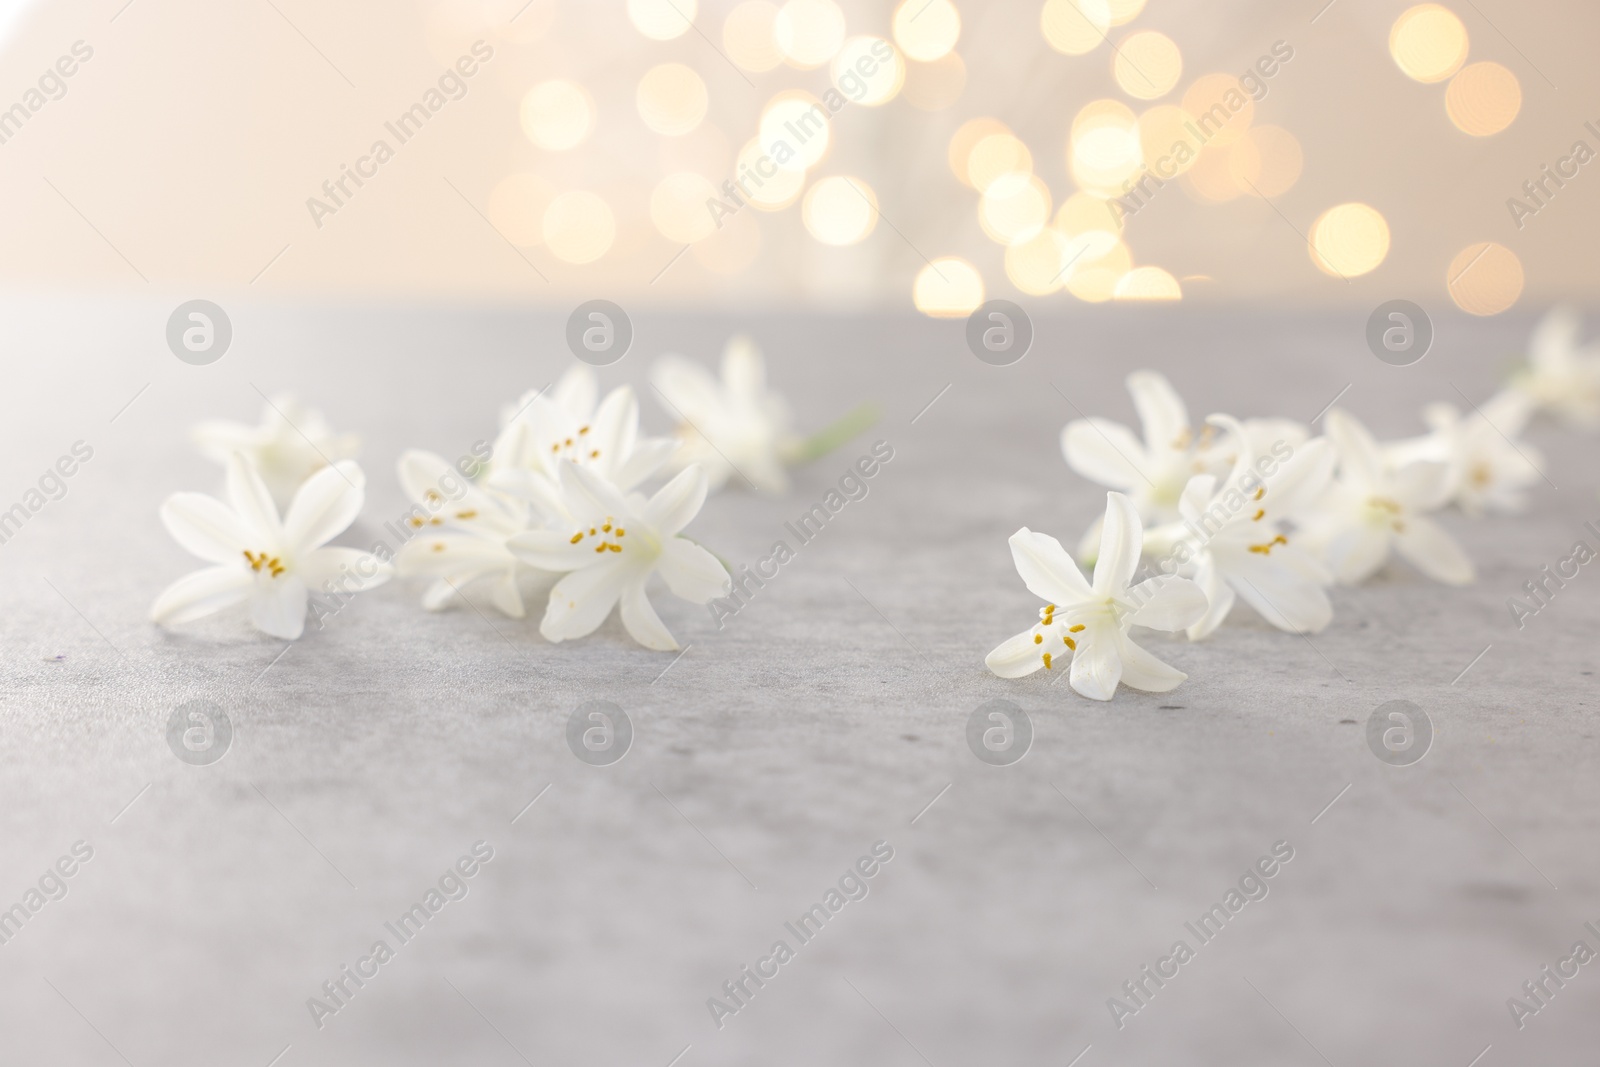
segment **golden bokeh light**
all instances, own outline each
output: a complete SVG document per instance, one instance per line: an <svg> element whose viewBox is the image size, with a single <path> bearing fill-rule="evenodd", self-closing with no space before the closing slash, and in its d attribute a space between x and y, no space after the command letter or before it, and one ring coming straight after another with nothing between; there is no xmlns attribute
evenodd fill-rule
<svg viewBox="0 0 1600 1067"><path fill-rule="evenodd" d="M1072 123L1068 168L1074 179L1081 188L1112 194L1120 193L1124 184L1138 175L1143 158L1141 138L1137 118L1131 108L1115 100L1095 100L1081 108Z"/></svg>
<svg viewBox="0 0 1600 1067"><path fill-rule="evenodd" d="M1070 56L1083 55L1097 47L1106 40L1106 32L1111 26L1111 10L1106 0L1045 0L1040 17L1041 29L1048 44L1057 51Z"/></svg>
<svg viewBox="0 0 1600 1067"><path fill-rule="evenodd" d="M761 210L776 211L786 208L797 200L804 188L806 173L802 170L790 170L777 167L758 141L752 140L741 149L736 164L737 175L735 179L736 191L753 206Z"/></svg>
<svg viewBox="0 0 1600 1067"><path fill-rule="evenodd" d="M1114 299L1136 301L1173 301L1182 299L1182 290L1176 278L1162 268L1151 266L1144 266L1130 270L1119 279L1114 289Z"/></svg>
<svg viewBox="0 0 1600 1067"><path fill-rule="evenodd" d="M904 93L907 102L920 110L932 112L942 110L954 104L960 97L967 83L967 72L965 63L957 52L953 51L930 63L909 63Z"/></svg>
<svg viewBox="0 0 1600 1067"><path fill-rule="evenodd" d="M706 239L693 244L690 254L706 269L718 275L736 275L750 267L758 256L761 244L761 228L752 214L743 213L723 218L721 227Z"/></svg>
<svg viewBox="0 0 1600 1067"><path fill-rule="evenodd" d="M892 30L895 41L909 59L919 62L931 62L947 54L955 47L960 35L961 23L959 12L951 0L903 0L893 15Z"/></svg>
<svg viewBox="0 0 1600 1067"><path fill-rule="evenodd" d="M764 0L747 0L730 11L723 25L723 45L730 59L743 70L755 73L763 73L774 69L783 62L784 57L776 42L774 28L778 10L777 6Z"/></svg>
<svg viewBox="0 0 1600 1067"><path fill-rule="evenodd" d="M1007 277L1019 290L1030 295L1041 296L1060 290L1065 284L1065 270L1068 266L1070 243L1064 235L1052 228L1045 228L1028 240L1007 246L1004 257L1004 266Z"/></svg>
<svg viewBox="0 0 1600 1067"><path fill-rule="evenodd" d="M916 309L928 316L938 318L959 318L967 316L985 301L985 289L981 275L970 263L959 257L943 257L934 260L920 270L913 284L913 301Z"/></svg>
<svg viewBox="0 0 1600 1067"><path fill-rule="evenodd" d="M628 19L641 34L654 40L669 40L681 36L689 30L697 13L697 0L627 0Z"/></svg>
<svg viewBox="0 0 1600 1067"><path fill-rule="evenodd" d="M609 250L616 235L616 225L611 209L602 197L590 191L573 191L556 196L547 207L542 220L542 235L545 246L558 258L571 264L586 264L598 260Z"/></svg>
<svg viewBox="0 0 1600 1067"><path fill-rule="evenodd" d="M1177 105L1157 105L1139 116L1138 122L1143 158L1146 164L1160 180L1169 180L1182 174L1194 165L1202 147L1200 140L1191 129L1192 117Z"/></svg>
<svg viewBox="0 0 1600 1067"><path fill-rule="evenodd" d="M966 169L968 183L981 192L985 192L997 181L1006 176L1016 174L1031 175L1033 170L1032 154L1025 144L1009 132L997 132L984 137L973 146L967 158Z"/></svg>
<svg viewBox="0 0 1600 1067"><path fill-rule="evenodd" d="M1103 255L1118 238L1122 228L1117 211L1112 208L1109 200L1080 192L1073 194L1064 201L1057 213L1054 224L1062 233L1074 237L1089 234L1102 234L1106 238L1105 247L1092 251L1092 257Z"/></svg>
<svg viewBox="0 0 1600 1067"><path fill-rule="evenodd" d="M1109 301L1114 295L1118 283L1132 268L1131 254L1126 245L1118 241L1105 253L1092 259L1086 253L1075 263L1067 276L1066 288L1072 295L1085 302L1098 303Z"/></svg>
<svg viewBox="0 0 1600 1067"><path fill-rule="evenodd" d="M1524 285L1524 274L1521 262L1511 250L1495 242L1478 242L1461 250L1447 268L1446 279L1451 298L1460 309L1474 315L1485 316L1497 314L1510 308L1520 296Z"/></svg>
<svg viewBox="0 0 1600 1067"><path fill-rule="evenodd" d="M1237 141L1250 126L1254 116L1254 100L1241 88L1238 76L1218 73L1206 75L1196 80L1185 93L1180 106L1192 117L1193 123L1208 146L1225 146Z"/></svg>
<svg viewBox="0 0 1600 1067"><path fill-rule="evenodd" d="M852 245L866 238L874 229L877 218L877 203L875 194L868 184L857 178L835 175L818 180L807 190L802 207L802 218L807 231L821 243L836 246Z"/></svg>
<svg viewBox="0 0 1600 1067"><path fill-rule="evenodd" d="M1249 192L1248 187L1242 184L1235 175L1231 160L1232 150L1228 147L1203 149L1183 176L1185 188L1202 202L1217 203L1229 201Z"/></svg>
<svg viewBox="0 0 1600 1067"><path fill-rule="evenodd" d="M1117 47L1112 60L1113 75L1119 87L1129 95L1142 100L1154 100L1171 91L1181 76L1183 66L1181 53L1172 39L1159 32L1146 30L1129 34Z"/></svg>
<svg viewBox="0 0 1600 1067"><path fill-rule="evenodd" d="M543 214L556 194L555 186L543 176L532 172L521 172L509 175L496 184L489 196L487 212L492 225L511 243L520 247L533 247L542 243Z"/></svg>
<svg viewBox="0 0 1600 1067"><path fill-rule="evenodd" d="M1462 65L1468 55L1469 41L1466 28L1453 12L1439 4L1427 3L1412 7L1401 14L1392 25L1389 37L1390 54L1403 73L1419 82L1430 83L1442 81L1452 76Z"/></svg>
<svg viewBox="0 0 1600 1067"><path fill-rule="evenodd" d="M1390 244L1390 233L1388 225L1382 214L1367 204L1357 202L1337 205L1324 212L1312 225L1309 236L1312 259L1319 269L1334 277L1351 278L1368 273L1380 265L1386 257Z"/></svg>
<svg viewBox="0 0 1600 1067"><path fill-rule="evenodd" d="M1144 9L1147 0L1108 0L1107 6L1110 24L1114 26L1124 25L1138 16Z"/></svg>
<svg viewBox="0 0 1600 1067"><path fill-rule="evenodd" d="M1299 178L1303 164L1303 154L1298 140L1286 128L1270 125L1253 126L1228 152L1228 164L1232 177L1239 187L1268 198L1274 198L1289 190Z"/></svg>
<svg viewBox="0 0 1600 1067"><path fill-rule="evenodd" d="M679 136L689 133L698 126L705 116L708 105L708 93L705 83L693 69L681 63L666 63L650 68L640 80L636 92L636 105L641 118L649 129L662 135Z"/></svg>
<svg viewBox="0 0 1600 1067"><path fill-rule="evenodd" d="M582 143L593 129L595 111L587 93L577 84L563 80L552 80L535 85L523 98L520 112L523 131L534 145L552 151L564 151Z"/></svg>
<svg viewBox="0 0 1600 1067"><path fill-rule="evenodd" d="M833 0L788 0L779 10L774 22L773 33L778 48L790 65L800 69L814 69L827 63L837 53L845 38L846 22L843 12Z"/></svg>
<svg viewBox="0 0 1600 1067"><path fill-rule="evenodd" d="M855 37L846 41L833 61L831 73L834 86L851 101L866 106L879 106L889 102L900 92L906 81L906 62L897 50L883 38L868 35ZM886 53L891 57L887 61L880 57Z"/></svg>
<svg viewBox="0 0 1600 1067"><path fill-rule="evenodd" d="M708 201L721 198L709 180L696 172L680 172L664 176L651 193L649 207L651 220L661 234L669 240L679 244L691 244L709 236L716 230L716 222L707 206Z"/></svg>
<svg viewBox="0 0 1600 1067"><path fill-rule="evenodd" d="M980 199L979 208L980 226L991 239L1003 245L1012 245L1030 240L1040 233L1049 221L1052 205L1050 191L1037 176L1011 172L991 183Z"/></svg>
<svg viewBox="0 0 1600 1067"><path fill-rule="evenodd" d="M734 159L733 148L726 134L713 123L703 122L684 136L662 138L658 143L658 157L661 173L689 170L704 174L722 177L728 175Z"/></svg>
<svg viewBox="0 0 1600 1067"><path fill-rule="evenodd" d="M1519 82L1512 72L1497 62L1483 61L1468 65L1452 78L1446 90L1446 109L1451 122L1463 132L1476 137L1490 136L1507 128L1519 113L1522 98Z"/></svg>
<svg viewBox="0 0 1600 1067"><path fill-rule="evenodd" d="M995 134L1010 134L1010 129L1006 124L991 117L979 117L967 121L960 126L951 137L947 150L947 161L955 177L964 185L975 187L968 168L973 149L982 139Z"/></svg>
<svg viewBox="0 0 1600 1067"><path fill-rule="evenodd" d="M828 112L816 98L802 91L790 90L777 95L767 105L758 124L758 139L779 169L802 172L817 165L825 156L831 142L831 121Z"/></svg>

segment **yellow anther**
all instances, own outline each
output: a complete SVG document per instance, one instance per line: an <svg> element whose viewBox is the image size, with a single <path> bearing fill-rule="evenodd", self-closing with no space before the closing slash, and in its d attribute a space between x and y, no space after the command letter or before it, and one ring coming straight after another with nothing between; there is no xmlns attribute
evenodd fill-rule
<svg viewBox="0 0 1600 1067"><path fill-rule="evenodd" d="M1063 642L1071 649L1075 651L1076 649L1076 642L1071 638L1063 634Z"/></svg>
<svg viewBox="0 0 1600 1067"><path fill-rule="evenodd" d="M1264 496L1265 488L1264 485L1256 491L1252 499L1259 501Z"/></svg>
<svg viewBox="0 0 1600 1067"><path fill-rule="evenodd" d="M424 525L424 519L414 516L409 521L410 525L414 528Z"/></svg>
<svg viewBox="0 0 1600 1067"><path fill-rule="evenodd" d="M433 544L433 551L438 552L444 552L446 545L442 542Z"/></svg>
<svg viewBox="0 0 1600 1067"><path fill-rule="evenodd" d="M1041 634L1036 633L1034 636L1034 643L1038 644L1042 643L1043 639Z"/></svg>
<svg viewBox="0 0 1600 1067"><path fill-rule="evenodd" d="M572 438L569 437L565 439L565 446L571 447L574 443Z"/></svg>
<svg viewBox="0 0 1600 1067"><path fill-rule="evenodd" d="M600 454L599 450L592 450L590 454L590 459L597 459Z"/></svg>
<svg viewBox="0 0 1600 1067"><path fill-rule="evenodd" d="M590 426L584 426L580 428L579 432L579 436L587 434L590 430Z"/></svg>
<svg viewBox="0 0 1600 1067"><path fill-rule="evenodd" d="M597 553L603 553L606 549L605 544L597 545L594 551Z"/></svg>
<svg viewBox="0 0 1600 1067"><path fill-rule="evenodd" d="M570 540L570 544L576 544L580 542L584 536L583 532L578 532L573 535Z"/></svg>
<svg viewBox="0 0 1600 1067"><path fill-rule="evenodd" d="M612 528L611 523L607 522L601 526L601 529L606 532L610 532Z"/></svg>
<svg viewBox="0 0 1600 1067"><path fill-rule="evenodd" d="M1083 631L1086 627L1085 624L1076 624L1068 628L1070 632L1075 633Z"/></svg>
<svg viewBox="0 0 1600 1067"><path fill-rule="evenodd" d="M1046 669L1052 669L1052 657L1050 653L1046 652L1042 654L1042 660Z"/></svg>
<svg viewBox="0 0 1600 1067"><path fill-rule="evenodd" d="M1260 521L1264 517L1265 513L1264 509L1258 509L1253 517L1253 521Z"/></svg>
<svg viewBox="0 0 1600 1067"><path fill-rule="evenodd" d="M625 534L625 530L621 527L617 527L614 533L619 538Z"/></svg>
<svg viewBox="0 0 1600 1067"><path fill-rule="evenodd" d="M459 519L471 519L476 517L477 513L475 509L467 509L456 512L456 517Z"/></svg>
<svg viewBox="0 0 1600 1067"><path fill-rule="evenodd" d="M620 553L622 550L619 544L613 543L607 546L611 551Z"/></svg>

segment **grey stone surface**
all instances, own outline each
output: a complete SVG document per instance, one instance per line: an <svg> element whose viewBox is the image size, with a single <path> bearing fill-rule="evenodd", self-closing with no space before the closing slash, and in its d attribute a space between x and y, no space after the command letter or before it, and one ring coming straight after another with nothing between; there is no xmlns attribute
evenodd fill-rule
<svg viewBox="0 0 1600 1067"><path fill-rule="evenodd" d="M1366 306L1338 314L1115 307L1039 319L1033 351L1015 367L985 367L966 351L960 322L761 314L684 317L634 309L634 350L601 380L642 385L650 357L669 349L711 361L732 329L753 331L804 422L816 426L866 399L880 405L879 427L803 471L790 497L715 496L689 531L729 560L751 562L877 437L893 442L895 460L722 631L702 609L659 595L661 616L690 650L679 660L633 647L614 620L590 640L553 646L486 607L425 614L405 583L369 593L288 650L233 617L162 632L144 620L154 594L194 564L161 530L155 508L175 489L215 490L221 473L191 452L184 431L202 417L256 418L263 393L288 388L363 438L369 507L346 542L368 545L402 506L393 460L408 445L454 455L493 430L499 404L564 370L563 312L235 307L233 349L212 367L184 366L165 349L164 321L188 292L154 302L8 300L8 388L0 398L0 507L7 507L76 439L92 443L95 458L0 551L0 907L15 901L79 839L95 854L0 952L0 1060L11 1063L190 1065L279 1064L659 1064L826 1063L1038 1063L1123 1064L1469 1064L1581 1063L1600 1042L1600 968L1587 966L1519 1033L1505 1002L1600 920L1594 678L1600 579L1587 568L1519 633L1504 601L1599 517L1592 437L1539 427L1550 479L1524 518L1448 519L1482 569L1473 588L1444 589L1397 564L1368 586L1337 592L1335 623L1311 641L1274 632L1242 608L1208 643L1148 642L1191 676L1175 693L1090 703L1046 673L1009 683L985 672L983 654L1034 616L1004 542L1023 523L1074 539L1104 500L1061 461L1059 427L1079 412L1133 421L1121 378L1141 365L1167 371L1196 413L1313 417L1337 394L1383 436L1415 433L1422 402L1487 397L1531 322L1439 316L1433 352L1413 368L1383 366L1365 348ZM495 857L319 1031L305 1003L371 944L480 839ZM1434 749L1413 767L1386 767L1365 748L1366 716L1389 699L1413 700L1433 718ZM997 696L1025 707L1036 731L1028 757L1007 768L980 763L964 741L968 714ZM633 718L633 751L607 768L580 763L564 740L568 713L590 699L613 700ZM195 698L224 706L236 731L230 752L211 767L176 760L165 739L173 708ZM784 930L880 839L895 856L808 945ZM1185 930L1278 840L1295 856L1210 944ZM796 956L719 1031L705 1002L783 937ZM1105 1002L1181 938L1197 953L1119 1032ZM647 423L669 422L646 396Z"/></svg>

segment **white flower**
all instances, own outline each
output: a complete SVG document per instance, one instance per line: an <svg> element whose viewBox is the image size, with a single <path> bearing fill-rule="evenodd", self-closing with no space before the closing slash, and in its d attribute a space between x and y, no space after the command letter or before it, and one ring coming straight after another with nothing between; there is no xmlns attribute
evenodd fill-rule
<svg viewBox="0 0 1600 1067"><path fill-rule="evenodd" d="M1513 386L1526 394L1538 408L1555 414L1571 424L1588 427L1600 426L1600 354L1593 345L1580 347L1578 341L1582 323L1579 315L1570 308L1557 308L1549 312L1536 329L1529 342L1528 365L1513 378Z"/></svg>
<svg viewBox="0 0 1600 1067"><path fill-rule="evenodd" d="M503 613L517 619L526 614L518 585L518 574L526 568L507 546L508 539L531 528L529 504L478 488L447 461L432 453L414 450L404 452L398 464L400 482L415 505L402 521L417 533L396 552L394 564L401 577L422 576L433 578L421 601L427 610L439 610L474 583L489 583L492 603Z"/></svg>
<svg viewBox="0 0 1600 1067"><path fill-rule="evenodd" d="M1481 405L1475 413L1463 416L1453 405L1440 402L1424 408L1424 419L1433 431L1424 436L1385 445L1384 454L1391 467L1417 459L1441 461L1447 466L1448 498L1469 515L1478 516L1488 512L1519 513L1525 509L1524 491L1541 480L1538 464L1543 460L1536 447L1519 439L1533 408L1531 398L1519 391L1506 389Z"/></svg>
<svg viewBox="0 0 1600 1067"><path fill-rule="evenodd" d="M1168 531L1152 531L1145 540L1172 544L1172 569L1194 578L1209 602L1205 615L1187 629L1190 640L1200 640L1215 631L1240 596L1271 624L1290 633L1318 633L1332 620L1332 606L1325 589L1333 580L1324 565L1294 543L1281 522L1294 519L1326 492L1334 467L1334 451L1327 439L1319 438L1302 444L1283 462L1269 455L1242 451L1229 477L1220 485L1212 474L1197 475L1189 482L1179 503L1183 521ZM1214 415L1212 421L1240 435L1244 432L1232 418Z"/></svg>
<svg viewBox="0 0 1600 1067"><path fill-rule="evenodd" d="M280 394L266 403L259 426L224 420L207 421L194 427L190 436L205 456L225 466L234 454L243 454L257 470L279 508L286 507L305 480L331 462L354 458L360 444L356 436L335 434L321 412L303 407L291 395Z"/></svg>
<svg viewBox="0 0 1600 1067"><path fill-rule="evenodd" d="M523 533L509 539L510 550L534 568L567 573L552 589L539 632L553 643L590 634L600 626L620 600L622 622L635 641L654 650L674 650L679 646L649 603L645 587L652 574L659 572L675 595L701 605L729 592L732 579L711 552L678 535L700 510L708 491L705 476L697 467L682 471L647 500L638 493L626 497L589 467L565 462L559 469L565 511L572 523L564 528Z"/></svg>
<svg viewBox="0 0 1600 1067"><path fill-rule="evenodd" d="M1079 694L1092 699L1111 700L1119 681L1133 688L1153 692L1168 692L1187 677L1134 643L1128 634L1133 624L1169 631L1186 628L1206 611L1206 599L1194 582L1179 577L1159 576L1129 587L1141 555L1142 527L1132 502L1123 493L1109 492L1092 587L1057 539L1022 527L1009 540L1016 569L1029 590L1047 602L1036 625L1001 644L987 656L985 663L999 677L1020 677L1043 667L1053 670L1054 658L1071 653L1070 683Z"/></svg>
<svg viewBox="0 0 1600 1067"><path fill-rule="evenodd" d="M1475 577L1473 565L1459 544L1426 514L1442 507L1451 495L1447 463L1417 458L1395 468L1386 463L1379 445L1363 425L1342 410L1331 409L1325 417L1327 432L1339 454L1339 472L1321 502L1305 517L1306 544L1319 552L1339 583L1359 583L1380 569L1394 550L1429 577L1450 584L1469 584Z"/></svg>
<svg viewBox="0 0 1600 1067"><path fill-rule="evenodd" d="M543 395L583 425L593 421L598 399L598 380L591 366L579 363L574 365ZM502 405L500 423L502 429L523 413L534 397L541 395L541 390L529 390L514 404Z"/></svg>
<svg viewBox="0 0 1600 1067"><path fill-rule="evenodd" d="M729 341L723 353L720 382L699 364L671 354L658 360L652 372L652 383L672 410L671 414L684 421L679 428L680 447L673 461L679 468L698 463L705 471L712 490L721 488L731 475L739 475L759 490L779 494L789 487L785 464L794 460L802 443L793 429L791 411L782 396L767 388L764 360L750 337L736 336Z"/></svg>
<svg viewBox="0 0 1600 1067"><path fill-rule="evenodd" d="M162 522L181 546L214 565L187 575L164 590L151 608L151 620L162 624L187 622L248 600L251 620L258 630L292 641L303 633L310 589L351 593L379 586L390 577L391 567L370 554L356 549L323 546L349 526L362 508L365 478L356 463L345 461L318 471L300 487L282 521L262 479L241 454L228 460L226 479L227 504L200 493L174 493L161 507Z"/></svg>
<svg viewBox="0 0 1600 1067"><path fill-rule="evenodd" d="M1121 424L1101 418L1075 419L1061 433L1061 446L1068 465L1085 478L1131 497L1143 522L1169 523L1179 518L1178 501L1191 477L1204 473L1224 476L1240 449L1239 436L1218 436L1210 423L1194 433L1185 404L1162 374L1144 369L1128 375L1127 384L1141 422L1143 441ZM1242 440L1247 449L1261 455L1280 440L1295 447L1310 435L1304 426L1285 419L1254 419L1243 422ZM1079 545L1079 557L1090 558L1099 535L1098 525L1091 527Z"/></svg>
<svg viewBox="0 0 1600 1067"><path fill-rule="evenodd" d="M629 492L660 468L670 457L676 445L668 438L639 438L639 407L632 390L624 385L608 394L589 417L583 416L581 390L555 398L539 395L527 399L520 412L505 426L495 443L484 481L485 486L530 502L544 520L568 525L559 471L574 464L588 468L623 492Z"/></svg>

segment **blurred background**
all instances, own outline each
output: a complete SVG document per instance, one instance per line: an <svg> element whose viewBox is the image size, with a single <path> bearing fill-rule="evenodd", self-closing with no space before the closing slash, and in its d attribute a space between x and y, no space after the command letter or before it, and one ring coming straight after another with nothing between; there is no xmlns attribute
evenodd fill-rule
<svg viewBox="0 0 1600 1067"><path fill-rule="evenodd" d="M901 310L956 317L994 296L1042 309L1123 299L1369 306L1394 296L1483 316L1592 294L1599 280L1589 159L1600 143L1592 47L1600 22L1595 5L1474 0L1416 6L1383 0L1239 0L1221 5L1165 0L606 0L347 0L334 6L297 0L114 0L46 5L13 0L0 7L7 79L0 86L0 190L11 205L0 280L29 289L243 292L264 300L427 299L562 304L600 296L644 308ZM803 143L792 131L817 107Z"/></svg>

